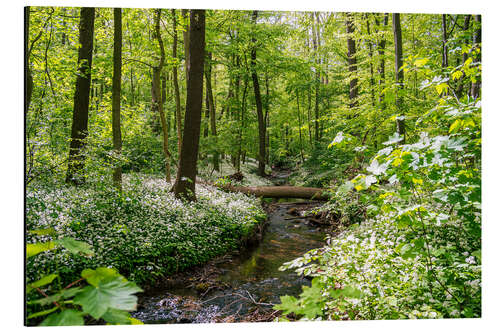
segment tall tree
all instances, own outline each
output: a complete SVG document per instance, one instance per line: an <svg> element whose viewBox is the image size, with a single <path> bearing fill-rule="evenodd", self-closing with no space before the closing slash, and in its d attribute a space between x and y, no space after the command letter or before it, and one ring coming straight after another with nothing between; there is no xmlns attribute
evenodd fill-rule
<svg viewBox="0 0 500 333"><path fill-rule="evenodd" d="M448 57L447 38L448 40L447 31L447 15L443 13L442 18L442 67L444 68L448 67Z"/></svg>
<svg viewBox="0 0 500 333"><path fill-rule="evenodd" d="M318 143L319 141L319 93L320 83L319 60L319 45L318 43L314 20L314 13L311 13L312 34L312 38L314 53L316 67L315 70L315 112L314 116L315 116L314 122L315 126L315 142Z"/></svg>
<svg viewBox="0 0 500 333"><path fill-rule="evenodd" d="M92 56L95 13L95 8L91 7L82 7L80 11L79 36L78 65L74 100L73 115L70 146L66 182L77 185L84 182L84 169L85 157L83 151L85 140L88 134L88 122L89 100L91 77Z"/></svg>
<svg viewBox="0 0 500 333"><path fill-rule="evenodd" d="M173 82L174 88L175 101L176 109L175 114L177 134L178 154L180 154L182 142L182 128L181 111L180 96L178 80L177 63L175 63L172 67ZM177 47L178 43L177 26L177 18L175 9L171 9L171 12L173 20L172 24L173 32L172 57L176 62L177 58Z"/></svg>
<svg viewBox="0 0 500 333"><path fill-rule="evenodd" d="M168 148L168 131L165 114L163 108L163 104L161 90L161 76L165 61L165 53L163 41L161 35L160 25L161 9L156 9L155 24L155 36L158 42L160 51L160 60L158 65L153 68L153 87L152 91L153 107L158 111L162 128L163 144L163 150L165 162L165 175L167 183L171 181L170 160L170 154Z"/></svg>
<svg viewBox="0 0 500 333"><path fill-rule="evenodd" d="M215 171L220 171L219 160L219 154L217 150L217 140L216 117L216 112L213 93L212 88L212 73L211 66L212 56L211 52L207 52L207 61L205 65L206 69L205 73L206 87L206 96L208 103L209 114L210 126L210 130L212 137L214 141L213 154L213 166Z"/></svg>
<svg viewBox="0 0 500 333"><path fill-rule="evenodd" d="M174 185L174 193L177 198L183 198L189 201L196 201L195 188L200 131L203 90L203 79L205 48L205 10L191 10L190 15L189 42L189 67L185 118L182 145L176 181Z"/></svg>
<svg viewBox="0 0 500 333"><path fill-rule="evenodd" d="M354 26L353 17L352 13L346 13L346 24L347 42L347 46L348 68L350 80L349 81L349 101L350 99L349 108L355 108L358 104L357 97L358 99L358 88L357 67L356 50L356 46L353 34L354 34Z"/></svg>
<svg viewBox="0 0 500 333"><path fill-rule="evenodd" d="M405 126L403 105L403 99L401 93L403 88L404 74L401 68L403 64L402 61L403 54L402 53L402 37L400 19L400 14L395 12L392 16L393 21L392 24L394 37L395 53L395 79L397 87L396 88L396 107L399 113L396 119L397 133L403 137L403 141L404 143L405 131Z"/></svg>
<svg viewBox="0 0 500 333"><path fill-rule="evenodd" d="M266 142L265 138L266 131L266 127L263 112L262 102L260 90L259 82L256 69L257 41L256 36L256 24L258 15L258 11L256 9L252 14L252 23L254 27L254 31L251 40L252 45L251 52L251 62L250 60L252 78L257 112L258 124L259 143L258 164L258 176L265 176L265 161L266 147L265 149Z"/></svg>
<svg viewBox="0 0 500 333"><path fill-rule="evenodd" d="M481 15L474 15L474 30L473 39L474 47L480 50L481 46L480 47L481 39ZM479 93L481 85L481 81L480 78L476 78L475 82L472 82L471 89L471 96L476 99L479 97ZM475 58L476 62L481 60L480 55L479 53Z"/></svg>
<svg viewBox="0 0 500 333"><path fill-rule="evenodd" d="M25 114L27 114L31 102L31 98L33 89L33 79L30 68L29 61L29 50L28 46L29 42L29 32L30 10L30 6L25 6L24 17L25 22L24 29L25 27L24 36L24 50L25 58L24 56L25 64L24 62L25 88L25 98L26 96L25 105Z"/></svg>
<svg viewBox="0 0 500 333"><path fill-rule="evenodd" d="M464 82L463 78L461 78L458 83L456 91L456 94L458 98L462 97L463 92ZM471 15L465 15L464 19L463 30L465 32L469 30ZM465 52L463 53L462 54L462 65L466 61L469 55Z"/></svg>
<svg viewBox="0 0 500 333"><path fill-rule="evenodd" d="M386 41L384 32L385 32L384 27L387 27L388 23L388 13L385 13L383 19L383 25L382 27L379 25L378 16L379 15L375 16L376 24L379 30L382 29L382 35L380 40L378 44L379 64L378 68L379 78L379 90L380 88L379 97L379 101L383 110L385 107L385 95L383 92L383 87L385 84L385 53Z"/></svg>
<svg viewBox="0 0 500 333"><path fill-rule="evenodd" d="M113 144L113 148L118 159L120 159L122 147L121 126L120 119L121 107L120 103L121 91L122 59L122 12L121 8L114 8L114 34L113 57L113 68L112 91L112 124ZM113 181L117 189L121 191L122 185L122 168L119 162L118 162L113 171Z"/></svg>

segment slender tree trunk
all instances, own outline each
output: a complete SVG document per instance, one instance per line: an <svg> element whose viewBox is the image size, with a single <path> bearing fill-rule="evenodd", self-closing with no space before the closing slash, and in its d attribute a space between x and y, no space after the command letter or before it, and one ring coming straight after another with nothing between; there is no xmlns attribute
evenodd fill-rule
<svg viewBox="0 0 500 333"><path fill-rule="evenodd" d="M300 109L300 107L299 94L297 89L296 93L297 109L297 113L299 125L299 136L300 150L300 154L302 163L304 163L303 141L302 136L302 119Z"/></svg>
<svg viewBox="0 0 500 333"><path fill-rule="evenodd" d="M264 105L265 113L266 135L266 154L265 158L266 160L266 164L269 165L270 163L270 141L269 130L268 130L270 122L270 116L269 112L270 108L270 98L269 81L269 77L266 71L265 79L266 99Z"/></svg>
<svg viewBox="0 0 500 333"><path fill-rule="evenodd" d="M240 117L240 123L238 135L238 148L237 155L235 159L237 172L241 172L241 167L242 145L242 135L245 124L246 102L248 83L248 79L247 75L245 75L244 86L243 90Z"/></svg>
<svg viewBox="0 0 500 333"><path fill-rule="evenodd" d="M396 92L396 107L399 112L399 114L396 120L397 129L397 133L403 138L403 144L405 140L405 123L404 118L403 99L401 93L403 89L404 74L401 69L402 65L402 38L400 20L400 13L394 13L393 16L393 22L392 22L394 38L395 50L395 78L397 87Z"/></svg>
<svg viewBox="0 0 500 333"><path fill-rule="evenodd" d="M219 154L217 150L217 141L216 118L216 112L212 88L211 72L212 74L211 65L211 54L209 51L206 67L205 76L207 88L207 95L209 111L210 122L210 126L211 134L213 138L215 147L213 147L213 166L215 171L220 171L219 160Z"/></svg>
<svg viewBox="0 0 500 333"><path fill-rule="evenodd" d="M176 182L174 186L174 193L177 198L183 198L189 201L196 201L195 187L197 170L197 161L199 146L203 89L203 79L205 48L205 10L191 10L190 15L189 48L189 67L185 117L184 126L184 132Z"/></svg>
<svg viewBox="0 0 500 333"><path fill-rule="evenodd" d="M178 80L178 74L177 69L178 71L177 64L172 67L173 80L176 110L175 114L176 122L177 135L178 151L179 157L181 152L182 140L182 128L180 96ZM172 25L173 29L173 33L172 56L175 61L177 58L177 46L178 42L176 13L175 9L171 9L173 19L173 23Z"/></svg>
<svg viewBox="0 0 500 333"><path fill-rule="evenodd" d="M448 57L447 40L447 23L446 19L447 15L446 14L442 14L442 67L443 69L448 67Z"/></svg>
<svg viewBox="0 0 500 333"><path fill-rule="evenodd" d="M308 127L309 143L312 144L312 138L311 119L311 91L309 87L308 90L308 107L307 111L308 121Z"/></svg>
<svg viewBox="0 0 500 333"><path fill-rule="evenodd" d="M319 92L320 84L319 61L319 49L316 37L315 29L314 24L314 13L311 13L312 24L312 28L313 48L315 52L315 62L316 66L315 73L315 107L314 111L315 120L314 118L315 126L315 143L319 143Z"/></svg>
<svg viewBox="0 0 500 333"><path fill-rule="evenodd" d="M474 47L480 50L481 38L481 15L474 15L474 19L475 23L474 22L475 29L474 33L473 38ZM472 82L471 89L471 96L476 99L479 97L480 90L481 84L481 79L477 78L475 82ZM474 58L477 61L481 61L481 57L480 54Z"/></svg>
<svg viewBox="0 0 500 333"><path fill-rule="evenodd" d="M358 84L357 71L356 48L355 41L353 37L354 30L354 26L353 17L352 13L347 13L346 18L347 47L348 51L347 55L348 59L348 67L350 79L349 84L349 99L350 101L349 106L351 109L357 107L358 103Z"/></svg>
<svg viewBox="0 0 500 333"><path fill-rule="evenodd" d="M458 98L462 97L463 93L463 86L464 82L463 78L461 78L458 83L457 87L456 92ZM464 22L463 31L465 31L469 30L471 15L466 15L464 19ZM462 65L467 60L468 56L468 54L467 53L463 53L462 56Z"/></svg>
<svg viewBox="0 0 500 333"><path fill-rule="evenodd" d="M91 77L92 56L95 12L95 8L91 7L82 7L80 11L79 37L78 64L74 101L73 115L70 146L68 162L68 167L66 179L66 183L72 183L76 185L81 184L85 181L84 176L84 169L85 157L83 151L85 144L85 140L88 134L88 122L89 100Z"/></svg>
<svg viewBox="0 0 500 333"><path fill-rule="evenodd" d="M258 170L258 176L265 176L265 144L266 146L265 135L266 131L263 113L262 102L258 78L256 70L256 60L257 48L256 43L257 41L255 35L251 39L252 43L251 56L251 72L254 90L257 111L258 125L259 139ZM258 14L258 11L253 11L252 18L252 22L255 28Z"/></svg>
<svg viewBox="0 0 500 333"><path fill-rule="evenodd" d="M169 145L168 140L168 131L166 121L166 117L163 108L163 104L161 90L161 76L165 60L165 53L163 41L161 36L160 23L161 9L156 9L155 24L155 36L158 42L160 51L160 61L157 67L153 67L153 81L152 98L154 107L158 110L162 130L163 142L163 150L165 162L165 178L167 182L171 182L170 157L171 157L168 149Z"/></svg>
<svg viewBox="0 0 500 333"><path fill-rule="evenodd" d="M370 84L370 90L372 106L375 106L375 100L374 85L375 87L374 79L373 58L373 54L372 41L369 39L367 39L366 42L368 44L369 58L370 78L369 80ZM369 17L367 16L365 17L366 21L367 31L368 36L371 36L370 27Z"/></svg>
<svg viewBox="0 0 500 333"><path fill-rule="evenodd" d="M118 161L113 171L113 181L116 188L121 192L122 186L122 170L120 158L121 157L122 143L120 118L121 108L120 102L121 92L122 57L122 12L121 8L114 8L114 35L113 58L112 101L112 122L113 144L113 148Z"/></svg>
<svg viewBox="0 0 500 333"><path fill-rule="evenodd" d="M382 34L382 36L378 46L378 52L380 60L379 61L378 71L379 75L379 83L378 81L380 91L379 96L379 101L381 105L382 109L385 109L385 95L383 91L385 83L385 51L386 43L385 34ZM388 14L386 13L384 14L383 25L386 28L388 24ZM376 16L376 23L379 28L378 19ZM385 32L385 29L382 31Z"/></svg>

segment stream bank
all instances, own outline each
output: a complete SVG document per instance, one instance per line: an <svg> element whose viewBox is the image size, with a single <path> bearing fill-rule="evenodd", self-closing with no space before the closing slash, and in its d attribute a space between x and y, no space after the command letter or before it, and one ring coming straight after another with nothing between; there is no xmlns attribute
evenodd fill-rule
<svg viewBox="0 0 500 333"><path fill-rule="evenodd" d="M272 309L274 304L280 303L280 296L288 295L299 296L304 285L310 285L310 281L292 271L280 271L279 266L300 256L310 250L324 245L327 231L325 226L311 222L301 217L304 212L323 203L312 201L294 201L292 202L274 202L264 206L269 216L260 242L230 254L218 258L201 267L197 267L182 273L177 274L162 281L139 297L138 310L131 315L147 324L180 323L239 322L273 321L280 312ZM288 174L278 174L274 176L278 183L285 184Z"/></svg>

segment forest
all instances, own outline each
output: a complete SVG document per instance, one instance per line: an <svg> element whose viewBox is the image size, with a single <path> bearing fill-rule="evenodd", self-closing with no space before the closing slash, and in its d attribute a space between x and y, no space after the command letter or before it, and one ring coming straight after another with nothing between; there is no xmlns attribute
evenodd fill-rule
<svg viewBox="0 0 500 333"><path fill-rule="evenodd" d="M24 7L25 148L25 326L344 320L481 318L481 46L481 15L336 12L309 12L68 7Z"/></svg>

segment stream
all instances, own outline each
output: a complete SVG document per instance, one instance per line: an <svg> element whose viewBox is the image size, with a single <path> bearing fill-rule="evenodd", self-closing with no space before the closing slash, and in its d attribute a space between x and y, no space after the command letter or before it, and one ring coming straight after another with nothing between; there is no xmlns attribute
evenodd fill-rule
<svg viewBox="0 0 500 333"><path fill-rule="evenodd" d="M287 295L299 296L303 285L310 285L310 281L291 271L278 271L281 265L300 256L309 250L323 246L327 231L291 214L293 210L300 210L320 205L318 202L295 202L273 203L268 210L268 222L261 241L255 246L241 250L238 254L228 255L201 268L196 268L190 273L185 273L182 278L165 283L140 296L138 310L131 315L147 324L182 323L236 322L271 321L277 316L277 311L272 309L273 304L280 303L280 296Z"/></svg>

